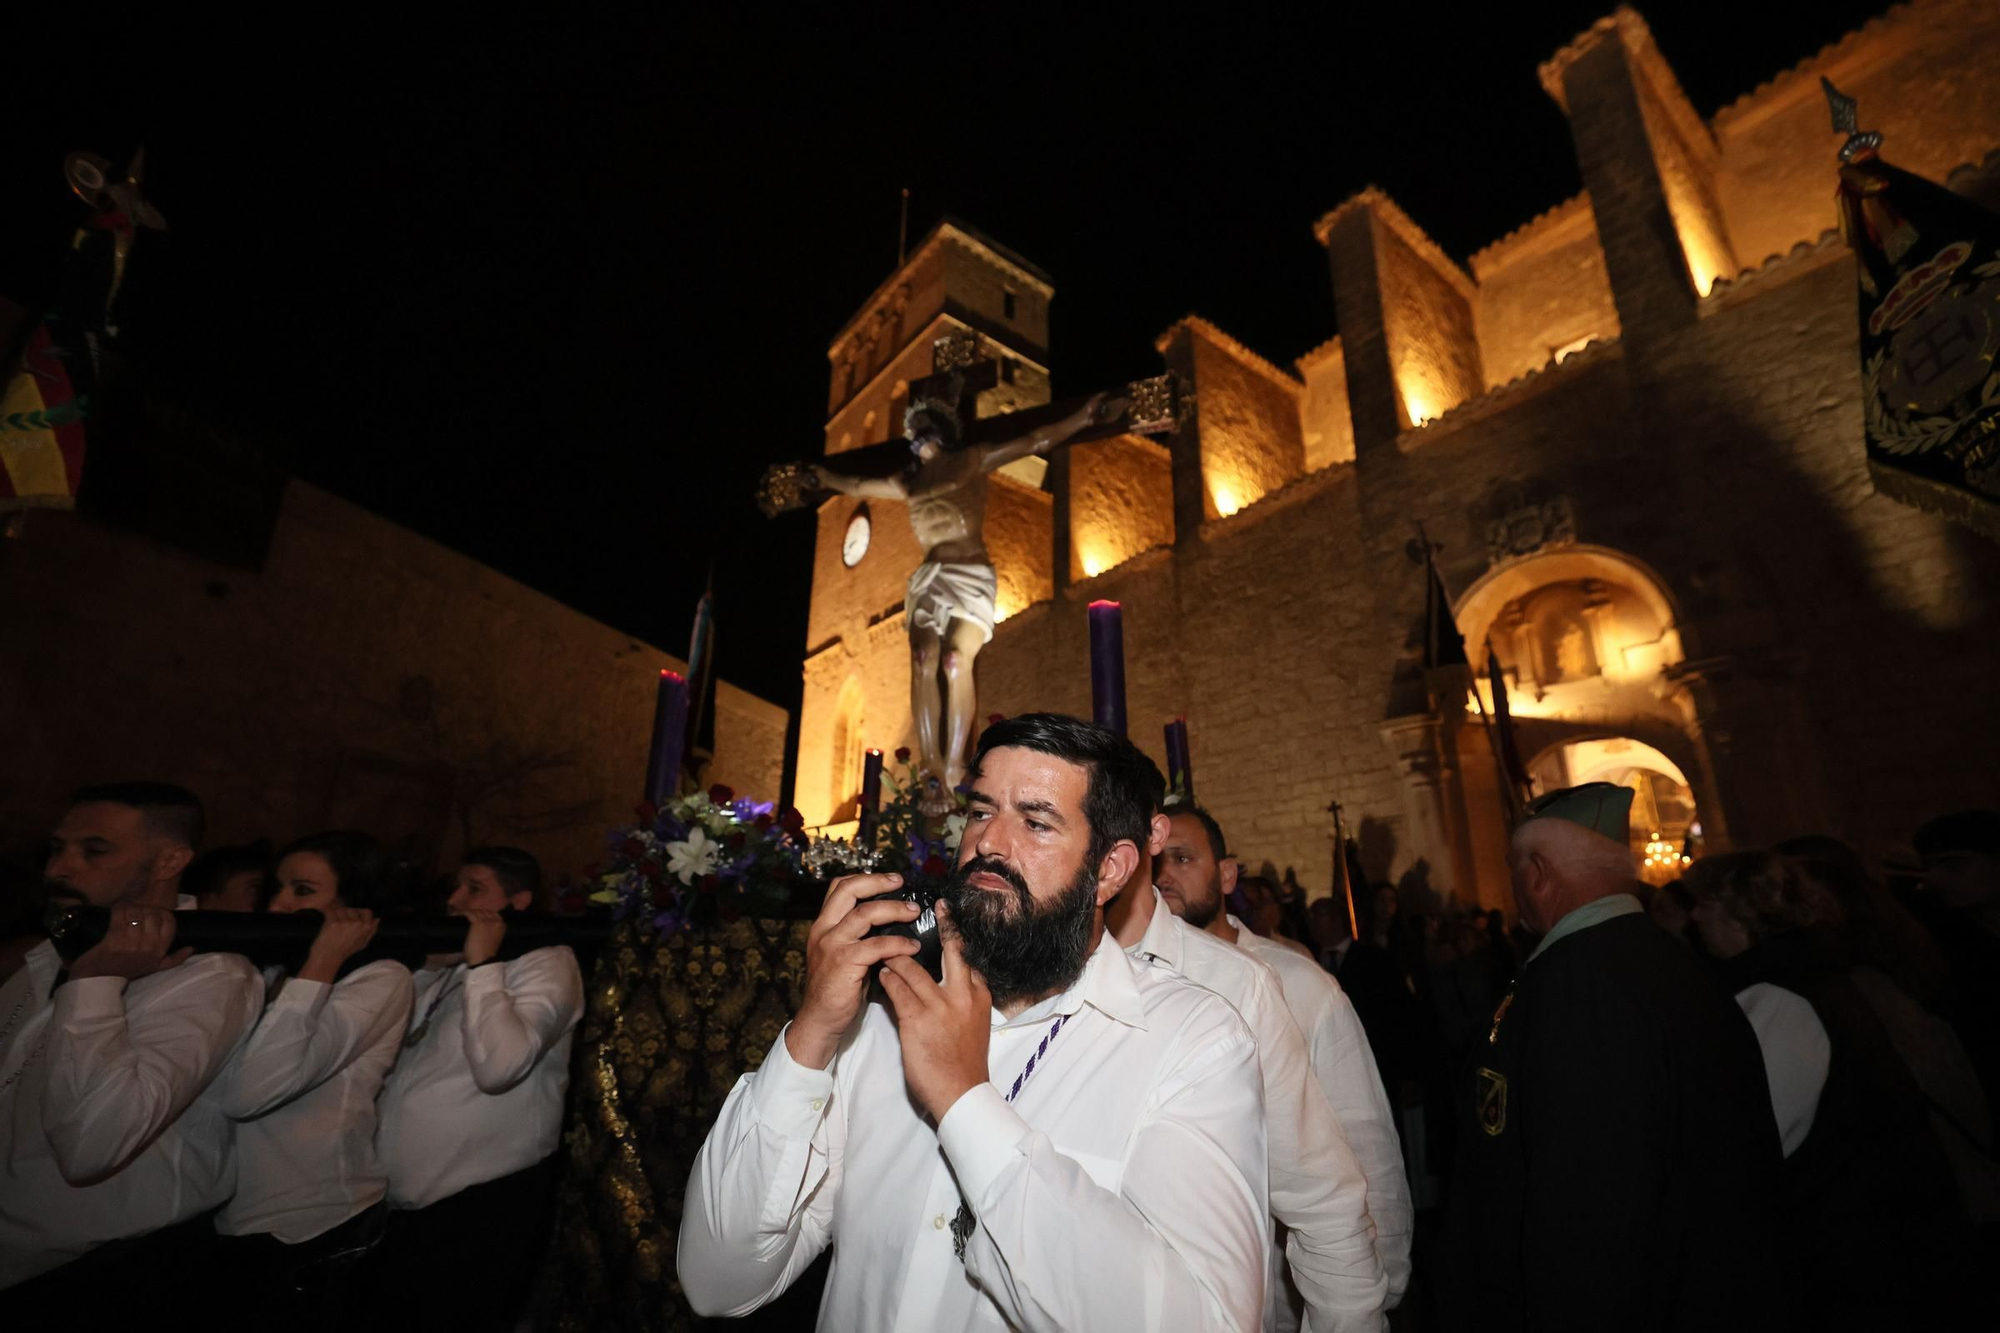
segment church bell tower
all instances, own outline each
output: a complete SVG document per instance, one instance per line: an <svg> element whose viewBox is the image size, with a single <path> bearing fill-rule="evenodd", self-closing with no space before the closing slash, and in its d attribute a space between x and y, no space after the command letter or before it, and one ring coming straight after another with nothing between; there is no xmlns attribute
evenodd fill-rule
<svg viewBox="0 0 2000 1333"><path fill-rule="evenodd" d="M998 381L975 400L979 418L1043 404L1051 398L1047 351L1052 282L1039 268L964 224L947 218L924 236L833 339L828 350L830 375L824 452L829 456L901 437L910 384L932 374L934 347L941 339L974 340L977 358L998 362ZM857 818L863 753L871 747L889 752L911 741L909 662L903 618L904 583L922 559L901 503L834 495L819 508L794 794L809 825L840 824ZM1032 457L999 474L989 501L987 538L1000 583L999 606L1002 616L1050 595L1052 504L1042 486L1046 460Z"/></svg>

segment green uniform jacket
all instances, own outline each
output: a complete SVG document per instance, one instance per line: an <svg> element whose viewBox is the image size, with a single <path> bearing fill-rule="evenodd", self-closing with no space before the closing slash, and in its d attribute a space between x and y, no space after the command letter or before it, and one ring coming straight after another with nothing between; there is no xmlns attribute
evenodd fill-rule
<svg viewBox="0 0 2000 1333"><path fill-rule="evenodd" d="M1479 1041L1455 1089L1460 1127L1440 1279L1446 1328L1475 1330L1708 1330L1784 1328L1782 1252L1774 1245L1782 1151L1756 1037L1732 997L1695 954L1640 913L1614 917L1556 939L1528 964L1489 1038Z"/></svg>

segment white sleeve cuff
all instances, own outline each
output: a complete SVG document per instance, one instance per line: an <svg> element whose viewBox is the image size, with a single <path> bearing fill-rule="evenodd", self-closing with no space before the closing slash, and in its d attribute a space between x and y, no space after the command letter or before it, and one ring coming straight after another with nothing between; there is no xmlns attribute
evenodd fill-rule
<svg viewBox="0 0 2000 1333"><path fill-rule="evenodd" d="M324 1007L333 989L331 984L292 977L284 981L270 1007L273 1011L304 1010L308 1017L316 1017Z"/></svg>
<svg viewBox="0 0 2000 1333"><path fill-rule="evenodd" d="M1014 1163L1023 1159L1020 1147L1030 1128L990 1081L970 1089L955 1102L938 1124L938 1139L954 1171L962 1193L975 1212L979 1211L992 1185Z"/></svg>
<svg viewBox="0 0 2000 1333"><path fill-rule="evenodd" d="M128 982L126 978L112 976L92 976L64 982L55 992L51 1026L61 1027L76 1019L92 1019L123 1015L124 1010L123 997Z"/></svg>
<svg viewBox="0 0 2000 1333"><path fill-rule="evenodd" d="M824 1070L812 1070L800 1065L790 1056L784 1035L789 1026L780 1033L752 1081L752 1097L758 1120L784 1137L810 1137L817 1128L834 1093L833 1061Z"/></svg>
<svg viewBox="0 0 2000 1333"><path fill-rule="evenodd" d="M464 986L468 999L475 995L493 991L507 992L507 963L493 962L467 969Z"/></svg>

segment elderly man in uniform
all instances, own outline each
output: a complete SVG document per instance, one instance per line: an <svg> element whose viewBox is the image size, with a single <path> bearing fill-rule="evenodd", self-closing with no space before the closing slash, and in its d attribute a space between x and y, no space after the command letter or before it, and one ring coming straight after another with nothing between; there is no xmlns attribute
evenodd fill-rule
<svg viewBox="0 0 2000 1333"><path fill-rule="evenodd" d="M1756 1038L1741 1012L1698 959L1651 923L1636 897L1628 831L1631 789L1594 782L1538 798L1512 837L1508 861L1519 914L1542 938L1466 1064L1460 1093L1463 1124L1447 1233L1445 1324L1453 1328L1563 1330L1771 1329L1785 1326L1772 1224L1781 1157Z"/></svg>

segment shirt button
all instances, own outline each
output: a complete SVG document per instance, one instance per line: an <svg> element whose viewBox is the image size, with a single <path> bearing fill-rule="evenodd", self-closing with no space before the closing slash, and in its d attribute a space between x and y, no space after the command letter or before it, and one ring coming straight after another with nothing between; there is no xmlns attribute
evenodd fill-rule
<svg viewBox="0 0 2000 1333"><path fill-rule="evenodd" d="M933 1229L942 1230L947 1226L947 1220L944 1214L940 1213L933 1218Z"/></svg>
<svg viewBox="0 0 2000 1333"><path fill-rule="evenodd" d="M810 1106L813 1111L817 1112L822 1110L825 1104L825 1098L815 1098L810 1101Z"/></svg>

